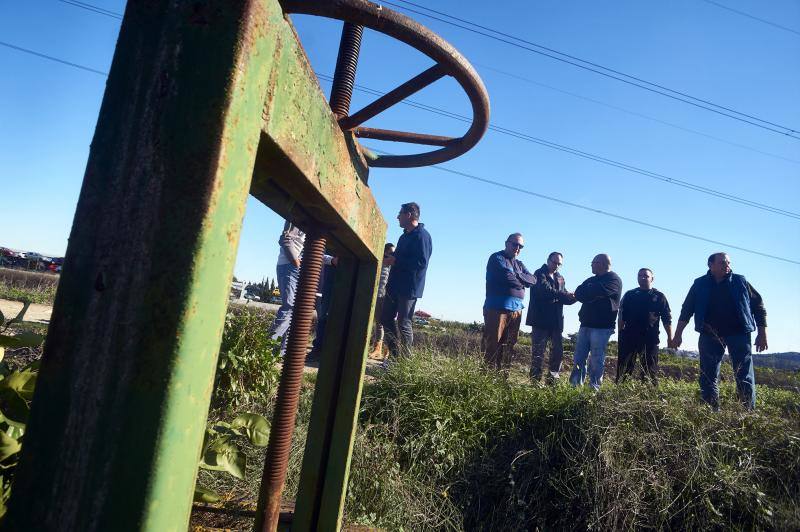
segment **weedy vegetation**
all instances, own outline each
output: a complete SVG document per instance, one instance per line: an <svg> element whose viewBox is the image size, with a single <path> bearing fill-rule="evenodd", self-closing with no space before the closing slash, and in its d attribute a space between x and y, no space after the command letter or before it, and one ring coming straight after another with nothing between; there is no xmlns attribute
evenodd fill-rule
<svg viewBox="0 0 800 532"><path fill-rule="evenodd" d="M31 303L53 305L59 277L57 274L34 272L4 268L0 268L0 298L15 301L27 301Z"/></svg>
<svg viewBox="0 0 800 532"><path fill-rule="evenodd" d="M797 373L757 368L758 409L746 412L737 401L729 363L723 367L722 410L714 413L699 400L695 361L662 353L662 377L658 388L633 380L619 386L607 381L599 393L574 389L562 382L552 386L531 385L527 380L528 350L518 348L509 380L484 370L480 364L478 331L472 326L448 327L419 336L414 355L392 364L387 370L372 369L363 391L359 425L354 446L344 522L389 530L672 529L800 529L800 397ZM278 345L265 334L273 316L256 310L235 308L227 316L206 436L200 456L193 525L249 530L260 480L278 376ZM39 363L29 359L42 348L16 345L0 365L0 486L3 502L9 494ZM304 378L285 494L287 502L296 496L315 383L313 372ZM38 333L20 320L4 320L4 338ZM615 373L614 346L606 370L607 379ZM568 341L565 367L569 365L572 345ZM208 513L209 505L224 512Z"/></svg>

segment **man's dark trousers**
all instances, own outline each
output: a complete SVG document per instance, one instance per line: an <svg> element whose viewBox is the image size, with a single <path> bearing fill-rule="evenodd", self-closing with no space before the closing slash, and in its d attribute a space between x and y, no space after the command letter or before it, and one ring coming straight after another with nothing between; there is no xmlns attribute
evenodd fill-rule
<svg viewBox="0 0 800 532"><path fill-rule="evenodd" d="M617 373L615 383L623 382L635 369L637 357L640 357L642 379L648 378L655 386L658 380L658 355L659 345L658 338L648 338L647 332L632 328L628 326L619 332L618 357Z"/></svg>
<svg viewBox="0 0 800 532"><path fill-rule="evenodd" d="M701 391L701 397L715 409L719 409L719 373L726 346L732 362L739 397L746 407L751 409L755 407L756 394L750 333L731 335L721 337L714 334L701 333L698 342L700 366L700 375L699 380Z"/></svg>
<svg viewBox="0 0 800 532"><path fill-rule="evenodd" d="M392 357L408 354L413 343L413 335L412 322L417 298L412 298L386 294L383 306L381 320L384 329L385 341Z"/></svg>
<svg viewBox="0 0 800 532"><path fill-rule="evenodd" d="M563 356L563 349L562 330L558 329L546 329L533 326L532 333L532 360L530 372L530 379L538 381L541 377L544 355L548 341L550 342L549 374L548 379L552 379L557 378L560 372Z"/></svg>

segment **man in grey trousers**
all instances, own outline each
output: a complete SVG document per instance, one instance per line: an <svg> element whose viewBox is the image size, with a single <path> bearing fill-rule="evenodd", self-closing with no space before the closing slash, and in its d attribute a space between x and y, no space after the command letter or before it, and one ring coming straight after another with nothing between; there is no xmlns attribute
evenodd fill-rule
<svg viewBox="0 0 800 532"><path fill-rule="evenodd" d="M565 289L565 280L558 271L563 263L563 255L559 252L551 252L546 263L533 274L537 280L531 291L531 300L525 324L532 326L532 357L530 373L530 377L533 382L539 382L541 378L544 355L548 341L550 344L549 371L546 378L548 383L553 383L559 377L563 355L563 305L571 305L576 301L574 295Z"/></svg>

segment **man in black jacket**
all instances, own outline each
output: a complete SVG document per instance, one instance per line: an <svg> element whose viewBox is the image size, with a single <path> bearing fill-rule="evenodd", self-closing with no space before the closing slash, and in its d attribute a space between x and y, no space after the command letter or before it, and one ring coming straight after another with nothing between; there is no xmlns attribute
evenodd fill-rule
<svg viewBox="0 0 800 532"><path fill-rule="evenodd" d="M563 305L571 305L576 301L573 294L565 289L565 280L558 271L563 263L563 255L559 252L552 252L548 257L546 263L534 273L537 282L531 290L531 301L525 324L532 326L532 357L530 373L530 377L533 382L539 382L541 377L544 354L548 341L551 345L550 350L548 382L551 383L558 379L563 355Z"/></svg>
<svg viewBox="0 0 800 532"><path fill-rule="evenodd" d="M587 372L587 359L591 351L588 370L591 388L598 390L603 380L605 353L608 341L614 331L622 288L622 282L619 276L611 270L611 258L606 254L599 254L590 262L594 276L583 282L575 291L575 298L583 304L579 312L580 325L574 353L574 366L569 380L573 386L583 385Z"/></svg>
<svg viewBox="0 0 800 532"><path fill-rule="evenodd" d="M412 321L417 299L423 296L426 273L432 250L432 240L423 223L419 223L420 209L416 203L411 202L402 205L397 218L403 232L398 241L394 254L384 258L383 266L391 266L386 288L386 293L382 311L381 321L385 332L385 339L391 356L395 357L401 354L406 354L412 345L413 341Z"/></svg>
<svg viewBox="0 0 800 532"><path fill-rule="evenodd" d="M665 295L653 287L654 275L650 268L641 268L637 275L639 287L625 293L620 303L618 325L618 362L616 380L618 384L633 372L638 353L641 357L641 379L648 378L655 386L657 382L659 339L659 321L663 322L668 338L668 345L672 344L671 310Z"/></svg>
<svg viewBox="0 0 800 532"><path fill-rule="evenodd" d="M524 240L521 233L510 234L505 243L505 249L494 253L488 259L486 273L486 297L483 309L484 319L483 347L486 364L491 368L503 371L507 377L510 367L513 348L517 341L524 301L525 288L536 284L536 279L517 258L524 246Z"/></svg>

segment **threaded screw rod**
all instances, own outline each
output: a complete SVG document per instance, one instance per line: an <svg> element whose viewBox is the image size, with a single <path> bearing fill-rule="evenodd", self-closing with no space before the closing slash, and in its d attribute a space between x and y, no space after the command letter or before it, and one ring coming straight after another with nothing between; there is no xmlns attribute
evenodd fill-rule
<svg viewBox="0 0 800 532"><path fill-rule="evenodd" d="M254 530L258 532L273 532L277 530L280 515L281 497L283 491L299 399L309 335L311 331L316 297L326 243L325 237L315 232L306 236L298 286L280 380L259 496L259 501Z"/></svg>
<svg viewBox="0 0 800 532"><path fill-rule="evenodd" d="M355 79L363 31L363 26L345 22L343 27L331 91L330 104L332 110L338 119L348 116Z"/></svg>

